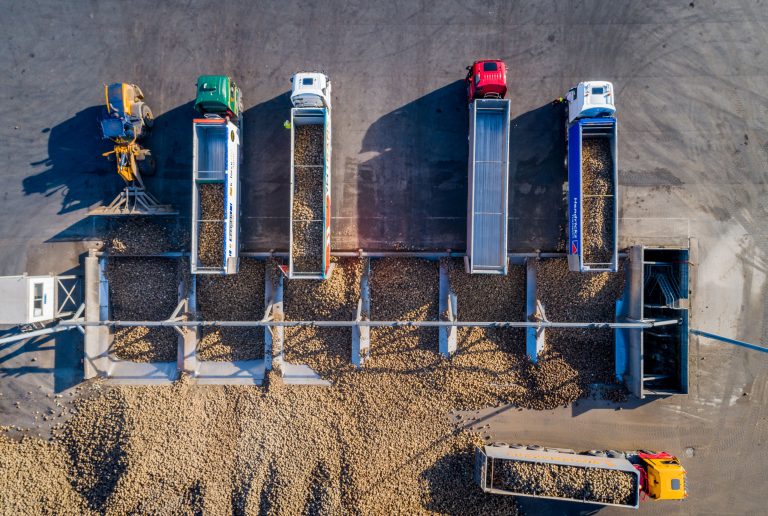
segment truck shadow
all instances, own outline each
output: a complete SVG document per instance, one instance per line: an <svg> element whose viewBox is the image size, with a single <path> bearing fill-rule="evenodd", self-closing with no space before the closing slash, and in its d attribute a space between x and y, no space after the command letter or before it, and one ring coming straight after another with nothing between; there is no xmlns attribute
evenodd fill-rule
<svg viewBox="0 0 768 516"><path fill-rule="evenodd" d="M243 156L241 182L241 229L242 249L249 251L287 250L289 246L290 161L290 131L284 128L283 121L290 119L290 92L286 92L254 106L244 111L243 146Z"/></svg>
<svg viewBox="0 0 768 516"><path fill-rule="evenodd" d="M152 131L144 143L151 150L156 162L156 173L144 179L147 189L162 203L171 203L179 213L179 218L188 221L190 217L191 203L192 151L192 120L198 115L194 109L194 101L190 101L156 117Z"/></svg>
<svg viewBox="0 0 768 516"><path fill-rule="evenodd" d="M509 213L508 250L520 252L564 250L565 238L565 201L563 195L563 187L567 177L564 165L565 155L565 112L563 106L548 104L514 117L511 121L509 187Z"/></svg>
<svg viewBox="0 0 768 516"><path fill-rule="evenodd" d="M73 117L51 128L45 128L40 131L48 134L48 157L29 163L33 170L43 169L23 179L22 186L25 195L40 195L62 199L59 214L64 214L82 209L86 209L109 196L112 191L117 192L117 188L121 182L114 171L114 165L109 163L101 154L111 148L110 144L101 138L98 121L102 106L92 106L79 112Z"/></svg>
<svg viewBox="0 0 768 516"><path fill-rule="evenodd" d="M335 199L355 199L356 203L345 202L344 206L334 207L333 214L339 219L334 230L334 247L346 249L364 248L371 250L443 250L447 248L464 249L466 238L467 164L468 148L467 138L468 114L464 81L459 80L446 85L383 116L371 125L365 134L359 155L364 161L348 157L343 165L337 162L337 167L344 167L346 181L335 181Z"/></svg>

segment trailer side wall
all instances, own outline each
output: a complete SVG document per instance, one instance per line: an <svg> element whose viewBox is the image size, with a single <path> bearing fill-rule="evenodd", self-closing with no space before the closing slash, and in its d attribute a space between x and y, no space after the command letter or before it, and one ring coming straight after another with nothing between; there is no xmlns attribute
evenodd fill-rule
<svg viewBox="0 0 768 516"><path fill-rule="evenodd" d="M470 259L470 273L507 274L508 191L509 161L510 101L506 99L477 99L470 104L468 201L467 249Z"/></svg>

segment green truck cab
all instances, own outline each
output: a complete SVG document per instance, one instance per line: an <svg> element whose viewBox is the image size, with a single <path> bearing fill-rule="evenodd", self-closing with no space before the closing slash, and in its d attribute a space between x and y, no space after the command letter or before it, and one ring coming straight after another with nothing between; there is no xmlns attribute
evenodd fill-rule
<svg viewBox="0 0 768 516"><path fill-rule="evenodd" d="M203 75L198 78L197 83L197 93L195 103L195 109L202 114L213 114L234 119L240 119L242 108L242 99L240 89L230 77L218 75Z"/></svg>

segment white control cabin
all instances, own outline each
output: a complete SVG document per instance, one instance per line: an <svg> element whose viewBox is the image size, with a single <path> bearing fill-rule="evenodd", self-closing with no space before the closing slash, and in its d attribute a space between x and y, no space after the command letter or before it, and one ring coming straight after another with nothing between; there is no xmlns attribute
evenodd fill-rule
<svg viewBox="0 0 768 516"><path fill-rule="evenodd" d="M55 296L56 280L54 275L40 276L29 276L23 275L0 277L0 323L1 325L16 325L50 321L54 319L56 301Z"/></svg>

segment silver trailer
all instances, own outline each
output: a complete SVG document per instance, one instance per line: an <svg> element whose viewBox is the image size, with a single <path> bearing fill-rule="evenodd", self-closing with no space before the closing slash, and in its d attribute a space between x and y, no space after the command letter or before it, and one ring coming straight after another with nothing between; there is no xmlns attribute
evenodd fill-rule
<svg viewBox="0 0 768 516"><path fill-rule="evenodd" d="M640 473L630 461L621 454L614 457L577 454L570 450L553 449L538 447L510 446L498 444L476 448L474 476L475 481L484 492L488 493L584 503L590 503L599 505L635 508L639 508L641 482ZM634 483L631 498L627 503L608 503L586 498L573 498L553 496L547 496L537 492L532 485L529 489L509 490L502 479L505 463L522 462L541 466L548 465L567 466L579 468L590 468L623 472L631 476Z"/></svg>
<svg viewBox="0 0 768 516"><path fill-rule="evenodd" d="M510 99L477 99L469 104L469 156L467 246L469 273L496 274L506 275L508 269L507 260L507 237L510 118Z"/></svg>
<svg viewBox="0 0 768 516"><path fill-rule="evenodd" d="M191 273L196 274L233 274L238 271L239 261L239 228L240 184L239 173L241 146L241 132L240 125L219 117L195 119L193 123L193 167L192 232ZM215 206L213 211L209 205L207 213L202 201L203 189L209 192L215 188L214 197L220 198L220 210ZM213 247L220 246L220 252L216 251L212 259L201 259L201 240L206 240L206 246L209 250L213 239Z"/></svg>

